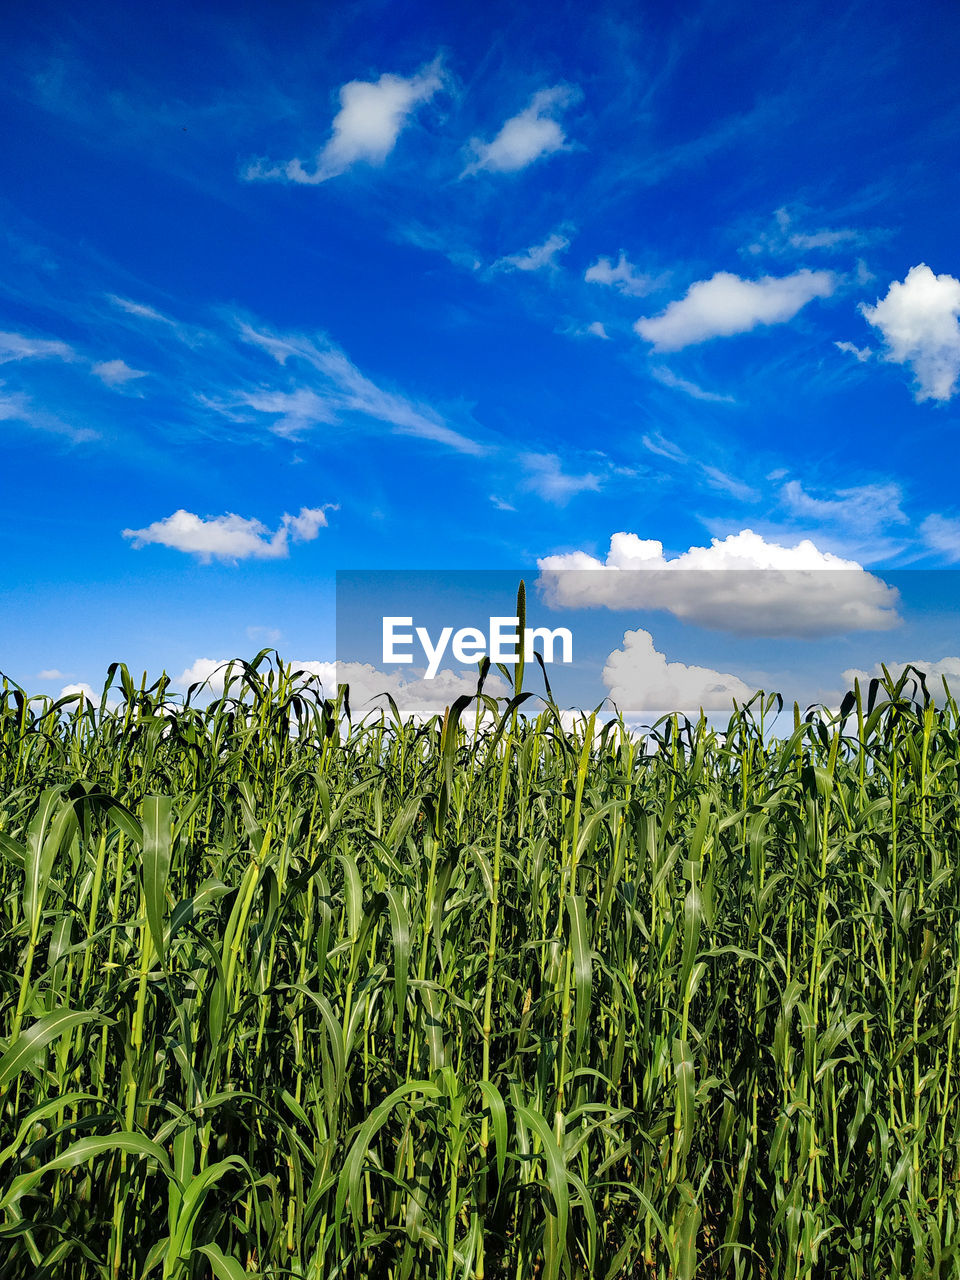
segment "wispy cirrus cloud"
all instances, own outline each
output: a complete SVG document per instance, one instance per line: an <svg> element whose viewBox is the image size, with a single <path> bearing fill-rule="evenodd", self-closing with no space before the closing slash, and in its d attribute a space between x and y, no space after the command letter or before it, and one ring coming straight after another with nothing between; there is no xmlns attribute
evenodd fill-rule
<svg viewBox="0 0 960 1280"><path fill-rule="evenodd" d="M598 491L602 485L602 477L592 471L578 474L565 471L560 457L554 453L538 453L528 452L520 454L518 460L527 474L521 487L536 494L547 501L562 506L577 494L587 491Z"/></svg>
<svg viewBox="0 0 960 1280"><path fill-rule="evenodd" d="M960 559L960 519L945 516L939 513L932 513L923 520L920 526L920 535L929 550L936 552L950 563L957 563Z"/></svg>
<svg viewBox="0 0 960 1280"><path fill-rule="evenodd" d="M568 107L580 100L580 90L573 86L557 85L537 91L522 111L506 120L494 138L487 143L475 137L470 144L475 157L465 168L462 176L484 171L504 173L521 171L542 158L571 148L559 118Z"/></svg>
<svg viewBox="0 0 960 1280"><path fill-rule="evenodd" d="M654 432L643 435L641 442L644 448L655 455L663 457L679 464L685 464L690 460L687 453L672 441L668 440L659 432Z"/></svg>
<svg viewBox="0 0 960 1280"><path fill-rule="evenodd" d="M863 363L869 360L873 353L871 348L867 347L858 347L853 343L849 341L835 341L834 344L836 348L845 353L851 355L856 359L858 363Z"/></svg>
<svg viewBox="0 0 960 1280"><path fill-rule="evenodd" d="M639 271L627 258L622 250L615 265L610 258L599 257L596 262L586 269L584 276L585 282L612 287L624 296L637 297L646 295L658 286L659 280Z"/></svg>
<svg viewBox="0 0 960 1280"><path fill-rule="evenodd" d="M315 508L302 508L296 517L285 513L278 528L272 532L257 518L246 518L233 513L204 518L182 509L141 529L123 529L123 537L131 539L135 550L153 544L194 555L204 564L216 560L235 563L247 559L269 560L286 558L289 554L289 542L311 542L328 523L326 511L338 509L333 503Z"/></svg>
<svg viewBox="0 0 960 1280"><path fill-rule="evenodd" d="M55 414L43 407L36 405L31 397L21 392L5 392L3 388L4 384L0 381L0 421L19 422L32 429L66 437L74 443L84 443L96 439L98 435L97 431L85 425L79 425Z"/></svg>
<svg viewBox="0 0 960 1280"><path fill-rule="evenodd" d="M169 316L150 305L139 301L107 292L106 298L113 308L130 317L133 322L145 321L146 325L133 325L140 332L151 329L171 334L187 347L196 347L209 340L209 335L200 327L184 323Z"/></svg>
<svg viewBox="0 0 960 1280"><path fill-rule="evenodd" d="M345 414L354 413L388 426L398 433L433 441L463 453L481 455L486 451L483 445L453 428L430 406L415 403L399 393L385 389L361 372L338 346L325 337L278 333L240 321L238 329L241 340L268 353L280 365L299 364L319 376L318 386L297 389L290 393L241 393L240 400L256 411L275 416L274 428L281 434L293 434L317 421L336 422Z"/></svg>
<svg viewBox="0 0 960 1280"><path fill-rule="evenodd" d="M830 227L822 226L811 230L802 228L810 222L807 210L792 210L784 206L777 209L774 214L774 229L763 232L746 248L746 252L753 255L764 253L787 255L812 251L828 252L861 246L871 238L869 234L855 227Z"/></svg>
<svg viewBox="0 0 960 1280"><path fill-rule="evenodd" d="M131 382L146 376L145 371L134 369L129 366L121 359L95 363L90 371L106 385L113 388L122 387Z"/></svg>
<svg viewBox="0 0 960 1280"><path fill-rule="evenodd" d="M830 498L821 498L809 494L798 480L790 480L781 487L781 499L785 507L794 515L826 524L835 524L850 532L872 534L893 524L906 525L910 520L900 506L904 495L896 482L877 483L838 489Z"/></svg>
<svg viewBox="0 0 960 1280"><path fill-rule="evenodd" d="M833 272L803 269L785 277L766 276L756 280L747 280L729 272L717 272L712 278L692 284L684 297L671 303L658 316L639 318L634 327L638 334L653 345L655 351L674 351L718 337L746 333L758 327L783 323L791 319L812 299L830 297L839 282Z"/></svg>
<svg viewBox="0 0 960 1280"><path fill-rule="evenodd" d="M737 403L736 398L730 395L710 391L687 379L683 378L664 365L651 366L650 372L652 377L663 385L683 392L694 399L709 403L720 403L733 404Z"/></svg>
<svg viewBox="0 0 960 1280"><path fill-rule="evenodd" d="M71 346L59 340L42 339L15 332L0 332L0 363L30 360L41 360L54 359L68 362L78 359L77 354Z"/></svg>
<svg viewBox="0 0 960 1280"><path fill-rule="evenodd" d="M277 164L262 160L253 161L244 168L242 175L245 180L282 180L304 185L318 185L342 174L358 162L381 167L394 149L400 134L417 108L431 99L443 85L442 62L437 58L412 76L402 77L388 72L375 81L354 80L343 85L339 91L340 109L333 120L331 136L308 167L298 158Z"/></svg>
<svg viewBox="0 0 960 1280"><path fill-rule="evenodd" d="M742 502L754 502L758 500L760 495L754 488L723 470L707 463L701 462L700 466L702 472L710 486L715 489L726 493Z"/></svg>
<svg viewBox="0 0 960 1280"><path fill-rule="evenodd" d="M117 388L132 380L145 376L144 372L130 367L121 359L101 361L90 360L83 356L71 345L59 339L40 338L16 332L5 331L0 333L0 364L53 360L67 364L84 366L106 386Z"/></svg>
<svg viewBox="0 0 960 1280"><path fill-rule="evenodd" d="M910 534L910 518L903 509L904 492L897 481L883 480L835 488L820 486L815 491L797 479L788 479L788 471L776 469L765 478L779 483L774 496L776 506L786 519L756 521L754 528L765 540L783 543L803 539L841 558L867 564L885 564L904 557L917 558L916 540ZM714 535L725 536L734 526L730 520L705 519L704 524Z"/></svg>
<svg viewBox="0 0 960 1280"><path fill-rule="evenodd" d="M570 242L568 236L555 232L542 243L531 247L521 253L500 258L493 265L493 270L516 270L526 272L534 272L555 267L557 256L569 248Z"/></svg>

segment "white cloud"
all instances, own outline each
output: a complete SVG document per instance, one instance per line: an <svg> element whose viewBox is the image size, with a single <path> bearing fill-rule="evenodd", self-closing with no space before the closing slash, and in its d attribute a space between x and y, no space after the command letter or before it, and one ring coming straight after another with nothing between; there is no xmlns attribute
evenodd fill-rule
<svg viewBox="0 0 960 1280"><path fill-rule="evenodd" d="M67 679L68 675L55 668L45 669L38 672L36 676L37 679L46 681L51 680Z"/></svg>
<svg viewBox="0 0 960 1280"><path fill-rule="evenodd" d="M455 672L448 669L439 670L432 680L423 679L420 670L409 668L402 672L380 670L367 663L337 662L336 669L338 682L349 684L351 713L354 719L359 719L373 711L386 710L389 705L383 695L389 693L393 698L403 718L425 719L443 713L459 696L476 694L478 672ZM512 691L498 673L492 672L485 681L484 692L494 697L505 698ZM466 711L464 722L469 728L476 713L474 706Z"/></svg>
<svg viewBox="0 0 960 1280"><path fill-rule="evenodd" d="M564 131L556 117L579 97L579 92L571 87L561 85L541 90L534 94L528 106L518 114L508 119L491 142L486 143L479 139L473 139L470 144L476 156L464 171L464 175L483 170L502 172L513 172L521 170L542 157L568 148Z"/></svg>
<svg viewBox="0 0 960 1280"><path fill-rule="evenodd" d="M312 541L317 537L319 529L327 525L326 510L331 509L329 505L321 508L302 508L298 516L285 515L279 528L272 533L260 520L244 518L233 513L206 519L182 509L140 530L124 529L123 536L133 540L133 546L138 549L149 544L157 544L198 556L202 562L208 563L213 559L232 562L247 559L278 559L288 557L290 536L295 541Z"/></svg>
<svg viewBox="0 0 960 1280"><path fill-rule="evenodd" d="M577 475L564 472L558 454L523 453L519 456L519 460L529 474L522 487L536 493L547 501L562 505L579 492L600 490L602 478L592 472Z"/></svg>
<svg viewBox="0 0 960 1280"><path fill-rule="evenodd" d="M791 233L788 238L790 246L801 250L822 249L831 249L841 244L856 243L860 242L860 234L853 229L847 228L839 229L823 229L813 233Z"/></svg>
<svg viewBox="0 0 960 1280"><path fill-rule="evenodd" d="M602 339L609 340L609 335L606 331L604 324L598 321L595 321L586 326L586 332Z"/></svg>
<svg viewBox="0 0 960 1280"><path fill-rule="evenodd" d="M634 327L658 351L673 351L720 336L730 336L750 331L759 325L771 325L788 321L813 298L831 296L837 282L833 272L803 269L786 277L765 276L755 281L745 280L730 272L717 272L711 279L694 283L683 298L672 302L659 316L638 319Z"/></svg>
<svg viewBox="0 0 960 1280"><path fill-rule="evenodd" d="M732 496L742 501L756 501L759 495L755 489L724 472L720 469L705 463L701 463L701 468L711 487L728 493Z"/></svg>
<svg viewBox="0 0 960 1280"><path fill-rule="evenodd" d="M624 296L642 296L650 292L655 286L657 282L649 276L638 272L626 257L625 253L621 250L618 262L614 265L611 259L604 257L598 258L597 262L587 268L584 277L585 282L600 284L616 288Z"/></svg>
<svg viewBox="0 0 960 1280"><path fill-rule="evenodd" d="M72 695L81 694L80 704L88 700L95 708L100 706L103 694L95 692L89 684L81 682L66 685L60 690L59 697L63 698ZM108 702L108 708L112 705Z"/></svg>
<svg viewBox="0 0 960 1280"><path fill-rule="evenodd" d="M235 659L222 659L198 658L175 679L174 683L183 689L195 683L205 683L212 694L219 696L223 692L229 663L235 662L233 677L239 676L243 671ZM337 663L308 660L295 660L288 664L293 670L304 672L308 682L312 678L319 679L325 694L336 693L337 679Z"/></svg>
<svg viewBox="0 0 960 1280"><path fill-rule="evenodd" d="M840 489L831 499L816 498L806 492L799 481L793 480L783 485L780 492L783 504L795 515L841 526L845 530L860 533L872 533L891 524L906 524L910 521L901 508L902 490L897 483L871 484Z"/></svg>
<svg viewBox="0 0 960 1280"><path fill-rule="evenodd" d="M791 548L772 543L748 529L721 540L713 537L710 548L694 547L670 559L665 557L662 543L625 532L614 534L604 562L582 551L538 559L540 592L552 608L663 609L682 620L723 631L760 636L820 636L858 630L884 630L899 624L897 592L856 563L822 551L806 538Z"/></svg>
<svg viewBox="0 0 960 1280"><path fill-rule="evenodd" d="M417 720L440 714L460 696L475 694L478 676L476 672L454 672L448 669L439 671L433 680L425 680L421 671L409 667L402 672L381 670L367 663L294 660L288 664L295 671L304 672L303 683L318 680L326 697L335 695L339 683L348 685L352 718L360 719L372 712L389 711L389 704L383 695L390 693L404 719L411 715ZM222 695L230 659L198 658L175 679L175 685L185 689L195 683L206 683L208 691L215 696ZM511 692L505 682L497 673L490 673L483 690L495 697L505 697ZM241 674L236 665L234 675Z"/></svg>
<svg viewBox="0 0 960 1280"><path fill-rule="evenodd" d="M764 251L779 254L800 251L832 250L842 246L863 244L866 238L864 233L853 228L821 228L811 232L793 230L795 223L794 217L787 208L783 207L775 211L776 230L761 235L756 242L749 245L748 252L758 254Z"/></svg>
<svg viewBox="0 0 960 1280"><path fill-rule="evenodd" d="M841 351L854 356L858 362L862 363L870 359L872 354L872 349L868 347L857 347L854 343L847 341L835 341L834 345Z"/></svg>
<svg viewBox="0 0 960 1280"><path fill-rule="evenodd" d="M945 678L954 696L960 693L960 657L948 657L933 661L920 659L910 662L897 662L877 663L869 670L852 668L842 672L842 680L851 689L856 679L863 685L873 678L883 679L883 664L895 680L899 679L908 666L914 667L924 672L927 679L927 688L933 698L942 693L942 679ZM911 671L912 679L917 679Z"/></svg>
<svg viewBox="0 0 960 1280"><path fill-rule="evenodd" d="M73 349L62 341L32 338L15 332L0 332L0 363L32 359L55 359L70 361L76 358Z"/></svg>
<svg viewBox="0 0 960 1280"><path fill-rule="evenodd" d="M108 294L107 298L115 306L129 314L168 325L175 326L176 322L149 305L136 302L132 300L123 298L117 295Z"/></svg>
<svg viewBox="0 0 960 1280"><path fill-rule="evenodd" d="M15 419L29 420L31 413L30 403L22 393L8 394L0 394L0 421Z"/></svg>
<svg viewBox="0 0 960 1280"><path fill-rule="evenodd" d="M650 452L675 462L683 464L689 462L689 457L681 448L658 432L643 435L641 444Z"/></svg>
<svg viewBox="0 0 960 1280"><path fill-rule="evenodd" d="M36 408L28 397L20 393L11 394L0 391L0 421L21 421L33 429L47 431L63 435L78 443L97 439L97 432L89 428L75 426L72 422L64 421L44 410ZM0 389L5 384L0 381Z"/></svg>
<svg viewBox="0 0 960 1280"><path fill-rule="evenodd" d="M283 367L291 360L301 361L321 376L321 392L246 394L240 399L259 411L281 415L273 428L281 434L294 433L314 421L335 422L337 412L356 413L392 426L397 432L435 441L464 453L480 455L486 451L482 445L452 428L429 406L413 403L397 393L385 390L363 374L339 347L321 336L313 338L295 334L282 335L265 330L258 330L242 321L239 328L241 339L267 352Z"/></svg>
<svg viewBox="0 0 960 1280"><path fill-rule="evenodd" d="M296 440L307 430L319 423L331 424L337 422L337 413L329 399L306 387L301 387L291 392L277 391L262 391L241 394L241 401L258 412L276 417L269 430L282 437Z"/></svg>
<svg viewBox="0 0 960 1280"><path fill-rule="evenodd" d="M567 237L553 232L543 244L531 247L521 254L513 255L499 259L494 265L494 269L518 270L527 272L556 267L556 255L568 249L570 242Z"/></svg>
<svg viewBox="0 0 960 1280"><path fill-rule="evenodd" d="M930 549L938 552L951 562L960 561L960 520L943 516L939 514L931 514L924 519L920 526L920 534Z"/></svg>
<svg viewBox="0 0 960 1280"><path fill-rule="evenodd" d="M280 629L266 626L253 625L246 628L246 634L248 638L254 641L260 641L272 645L278 644L283 638L283 634Z"/></svg>
<svg viewBox="0 0 960 1280"><path fill-rule="evenodd" d="M707 403L736 403L735 397L706 390L691 381L681 377L665 366L653 366L650 371L652 376L663 385L682 391L693 398Z"/></svg>
<svg viewBox="0 0 960 1280"><path fill-rule="evenodd" d="M693 717L704 711L732 711L734 698L744 703L756 692L734 675L699 666L667 661L665 655L655 649L652 635L645 629L625 631L622 646L608 656L601 676L612 700L624 715L677 712Z"/></svg>
<svg viewBox="0 0 960 1280"><path fill-rule="evenodd" d="M163 326L188 347L197 347L209 338L208 334L196 327L183 324L164 314L152 306L112 294L105 294L106 298L113 306L136 319L149 321L153 325Z"/></svg>
<svg viewBox="0 0 960 1280"><path fill-rule="evenodd" d="M400 133L417 107L431 99L444 83L438 59L410 78L385 73L375 82L355 80L344 84L339 91L340 109L332 122L332 135L315 159L312 171L306 169L297 157L279 166L258 161L248 166L243 175L247 180L268 179L285 179L299 184L317 185L341 174L357 162L381 166L394 148Z"/></svg>
<svg viewBox="0 0 960 1280"><path fill-rule="evenodd" d="M861 304L859 309L869 323L880 331L885 343L884 360L910 367L915 380L915 400L949 401L955 393L960 372L960 280L947 274L935 275L927 265L922 263L911 268L902 282L892 281L885 297L872 306Z"/></svg>
<svg viewBox="0 0 960 1280"><path fill-rule="evenodd" d="M515 507L494 494L490 494L490 500L496 509L504 511L516 511Z"/></svg>
<svg viewBox="0 0 960 1280"><path fill-rule="evenodd" d="M131 368L121 359L114 360L93 364L91 372L109 387L117 387L122 386L129 382L146 376L145 372Z"/></svg>
<svg viewBox="0 0 960 1280"><path fill-rule="evenodd" d="M696 463L710 487L728 493L737 500L753 502L757 501L760 495L752 486L714 466L701 460ZM658 433L643 435L641 442L648 451L680 465L688 465L692 461L689 455L673 442Z"/></svg>
<svg viewBox="0 0 960 1280"><path fill-rule="evenodd" d="M316 539L320 528L327 527L328 523L326 515L326 509L338 509L328 504L319 508L302 508L297 516L283 515L283 526L289 530L295 541L311 541Z"/></svg>

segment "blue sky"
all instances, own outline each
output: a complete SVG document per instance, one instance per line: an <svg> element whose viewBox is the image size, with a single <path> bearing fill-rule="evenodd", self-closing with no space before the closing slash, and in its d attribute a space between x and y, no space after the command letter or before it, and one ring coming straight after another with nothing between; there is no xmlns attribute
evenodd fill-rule
<svg viewBox="0 0 960 1280"><path fill-rule="evenodd" d="M831 554L870 571L948 568L960 561L960 503L952 483L960 395L960 253L957 246L960 18L954 5L554 4L89 6L77 12L40 2L6 16L0 99L3 186L0 190L0 410L4 436L0 669L34 688L97 680L109 661L172 672L270 644L320 663L333 657L333 582L336 569L507 568L580 552L604 564L615 533L661 544L664 561L716 544L714 567L800 567L788 554L808 539L807 568ZM875 660L907 656L895 631L874 631Z"/></svg>

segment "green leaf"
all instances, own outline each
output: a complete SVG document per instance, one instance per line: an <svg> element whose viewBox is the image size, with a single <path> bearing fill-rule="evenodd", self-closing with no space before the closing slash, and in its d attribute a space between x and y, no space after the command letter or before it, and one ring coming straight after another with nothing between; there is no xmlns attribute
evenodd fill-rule
<svg viewBox="0 0 960 1280"><path fill-rule="evenodd" d="M72 1028L91 1021L103 1023L106 1019L98 1014L67 1009L60 1009L44 1015L18 1036L17 1040L7 1048L0 1060L0 1090L4 1087L22 1071L28 1067L43 1048Z"/></svg>
<svg viewBox="0 0 960 1280"><path fill-rule="evenodd" d="M164 924L166 889L172 854L171 801L170 797L153 795L144 797L142 810L143 820L143 843L142 866L143 886L148 926L159 961L164 963Z"/></svg>

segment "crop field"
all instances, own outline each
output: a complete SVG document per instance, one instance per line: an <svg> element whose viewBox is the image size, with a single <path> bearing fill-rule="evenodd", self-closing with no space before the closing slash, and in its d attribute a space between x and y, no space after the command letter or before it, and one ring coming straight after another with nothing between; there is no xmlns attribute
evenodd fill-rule
<svg viewBox="0 0 960 1280"><path fill-rule="evenodd" d="M668 717L643 739L603 715L571 720L546 698L458 700L442 719L403 722L393 711L351 722L343 689L333 698L275 658L232 665L223 694L172 698L165 678L151 687L112 667L105 702L32 698L5 682L0 713L0 1269L3 1280L274 1278L642 1280L952 1277L960 1273L960 712L954 700L908 675L853 690L839 715L784 707L770 694L739 708L725 730Z"/></svg>

